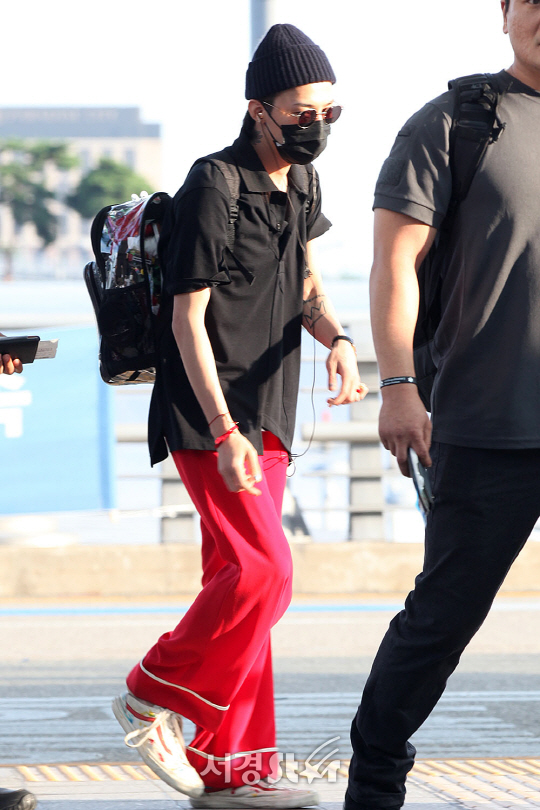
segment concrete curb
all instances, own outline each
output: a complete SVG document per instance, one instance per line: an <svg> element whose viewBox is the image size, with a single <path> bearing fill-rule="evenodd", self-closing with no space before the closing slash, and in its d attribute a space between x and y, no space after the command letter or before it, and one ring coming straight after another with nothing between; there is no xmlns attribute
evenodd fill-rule
<svg viewBox="0 0 540 810"><path fill-rule="evenodd" d="M75 545L51 548L20 546L0 546L0 597L37 597L192 596L200 590L201 567L199 546L187 544L133 546L123 545L107 546ZM407 593L413 585L416 574L422 569L423 545L419 543L402 544L349 542L345 543L292 543L292 551L295 571L293 586L295 594L332 594L337 595ZM540 593L540 543L531 542L526 546L504 584L502 591L517 593Z"/></svg>

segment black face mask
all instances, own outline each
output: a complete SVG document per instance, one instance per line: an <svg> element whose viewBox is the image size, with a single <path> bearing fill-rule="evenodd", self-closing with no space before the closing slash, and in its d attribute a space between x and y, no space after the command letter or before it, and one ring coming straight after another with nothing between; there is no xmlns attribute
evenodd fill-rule
<svg viewBox="0 0 540 810"><path fill-rule="evenodd" d="M285 125L280 127L284 143L280 143L272 136L279 153L287 163L306 165L318 157L325 150L327 143L327 138L331 130L330 124L317 120L306 128L295 125Z"/></svg>

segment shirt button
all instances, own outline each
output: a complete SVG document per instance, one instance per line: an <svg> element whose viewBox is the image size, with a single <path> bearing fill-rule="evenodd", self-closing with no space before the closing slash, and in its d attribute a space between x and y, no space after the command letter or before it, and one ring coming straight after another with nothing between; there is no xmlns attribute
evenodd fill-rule
<svg viewBox="0 0 540 810"><path fill-rule="evenodd" d="M279 232L281 229L281 223L277 223L276 226L276 228Z"/></svg>

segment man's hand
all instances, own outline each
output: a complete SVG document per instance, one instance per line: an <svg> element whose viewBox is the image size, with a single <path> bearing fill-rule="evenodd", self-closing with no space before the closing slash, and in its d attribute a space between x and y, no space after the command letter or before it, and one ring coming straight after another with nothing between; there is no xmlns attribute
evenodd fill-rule
<svg viewBox="0 0 540 810"><path fill-rule="evenodd" d="M429 453L432 429L431 422L422 403L418 394L417 387L413 384L397 384L383 389L383 401L379 418L379 432L382 444L396 457L400 470L404 476L410 477L407 456L407 451L409 447L415 450L421 463L426 467L430 467L432 463Z"/></svg>
<svg viewBox="0 0 540 810"><path fill-rule="evenodd" d="M0 374L5 373L9 375L15 373L21 373L23 370L23 365L21 361L17 358L12 358L9 354L0 355Z"/></svg>
<svg viewBox="0 0 540 810"><path fill-rule="evenodd" d="M263 494L254 485L262 480L262 476L257 451L248 439L237 430L232 433L219 445L218 454L218 470L222 476L229 491L234 492L244 492L257 496Z"/></svg>
<svg viewBox="0 0 540 810"><path fill-rule="evenodd" d="M327 400L329 406L348 404L362 400L368 392L368 388L361 381L358 371L356 353L353 347L348 341L338 340L332 349L326 363L328 374L328 387L330 391L335 391L338 385L337 375L341 375L341 389L338 395Z"/></svg>

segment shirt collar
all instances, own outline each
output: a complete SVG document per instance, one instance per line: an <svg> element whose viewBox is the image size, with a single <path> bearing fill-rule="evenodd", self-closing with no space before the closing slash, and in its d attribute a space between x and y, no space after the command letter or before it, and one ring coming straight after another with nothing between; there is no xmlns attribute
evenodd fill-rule
<svg viewBox="0 0 540 810"><path fill-rule="evenodd" d="M275 192L276 187L262 163L258 155L245 132L241 131L239 136L232 145L231 149L238 167L239 173L247 191L256 193ZM288 177L290 185L294 187L299 196L306 198L308 194L308 174L302 167L292 164L290 168Z"/></svg>

